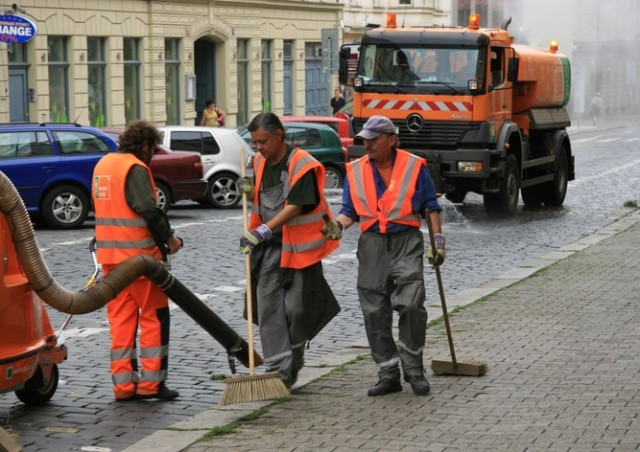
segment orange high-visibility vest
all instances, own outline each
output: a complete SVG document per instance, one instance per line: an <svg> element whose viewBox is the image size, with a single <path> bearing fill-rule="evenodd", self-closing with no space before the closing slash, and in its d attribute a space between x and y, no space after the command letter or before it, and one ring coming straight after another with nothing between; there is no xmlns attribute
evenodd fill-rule
<svg viewBox="0 0 640 452"><path fill-rule="evenodd" d="M324 196L325 171L323 165L305 151L296 147L289 156L288 169L288 187L293 187L303 175L312 170L315 172L315 177L319 199L317 206L311 211L295 217L282 227L283 237L281 260L281 266L285 268L302 269L319 262L339 246L339 240L329 240L321 231L324 225L323 215L326 214L333 218ZM249 229L256 229L262 222L259 213L260 200L258 188L254 192ZM260 154L256 152L253 165L256 178L255 187L260 187L266 164L266 159ZM285 199L285 206L289 203Z"/></svg>
<svg viewBox="0 0 640 452"><path fill-rule="evenodd" d="M161 260L162 256L143 218L129 207L126 200L125 189L126 179L129 172L134 165L141 165L147 170L155 197L156 192L151 171L145 164L132 154L128 153L110 153L103 157L94 168L92 194L96 223L96 235L97 257L98 262L102 264L117 264L132 256L140 254L148 254Z"/></svg>
<svg viewBox="0 0 640 452"><path fill-rule="evenodd" d="M391 173L391 178L388 186L379 200L377 195L372 165L367 155L346 165L346 173L353 205L360 218L360 228L363 232L367 230L377 221L379 222L380 233L387 233L387 224L391 222L412 226L419 228L421 219L418 213L412 212L411 200L414 194L421 167L427 163L424 159L405 151L397 149L395 161Z"/></svg>

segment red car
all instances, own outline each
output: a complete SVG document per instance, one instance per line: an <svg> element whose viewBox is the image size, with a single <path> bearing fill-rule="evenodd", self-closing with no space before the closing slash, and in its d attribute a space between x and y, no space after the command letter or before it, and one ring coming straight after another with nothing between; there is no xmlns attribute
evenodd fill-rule
<svg viewBox="0 0 640 452"><path fill-rule="evenodd" d="M349 121L342 117L334 116L280 116L280 120L283 122L310 122L324 124L332 128L339 136L343 146L348 149L348 147L354 143L354 139L351 135Z"/></svg>
<svg viewBox="0 0 640 452"><path fill-rule="evenodd" d="M173 151L159 144L159 151L152 159L150 166L157 189L159 206L166 212L173 203L182 200L203 199L207 185L207 181L203 179L203 166L200 153L188 151ZM118 143L122 129L102 128L101 130Z"/></svg>

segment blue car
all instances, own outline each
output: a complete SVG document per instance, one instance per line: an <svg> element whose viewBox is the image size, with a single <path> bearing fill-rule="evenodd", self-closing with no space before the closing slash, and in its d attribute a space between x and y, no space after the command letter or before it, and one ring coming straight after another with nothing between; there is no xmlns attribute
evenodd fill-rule
<svg viewBox="0 0 640 452"><path fill-rule="evenodd" d="M80 227L86 219L91 208L91 181L94 168L99 159L107 153L117 150L117 144L109 137L98 129L71 124L48 123L0 124L0 169L15 185L29 212L35 220L43 220L47 226L57 229L68 229Z"/></svg>

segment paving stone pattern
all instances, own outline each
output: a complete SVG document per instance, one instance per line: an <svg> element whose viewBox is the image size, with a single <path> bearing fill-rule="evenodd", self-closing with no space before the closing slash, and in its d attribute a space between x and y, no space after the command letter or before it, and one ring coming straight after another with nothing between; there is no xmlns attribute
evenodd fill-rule
<svg viewBox="0 0 640 452"><path fill-rule="evenodd" d="M290 400L272 405L257 420L245 422L233 433L195 444L188 448L189 452L224 450L244 451L267 450L309 451L401 451L497 450L504 451L630 451L640 449L640 311L638 307L640 223L627 230L565 259L525 280L468 307L450 318L459 359L472 357L488 361L489 371L484 377L428 376L433 389L427 397L415 396L406 383L403 392L376 398L366 397L366 388L376 381L376 368L369 358L348 366L344 372L334 372L295 391ZM425 361L448 355L444 325L429 328Z"/></svg>

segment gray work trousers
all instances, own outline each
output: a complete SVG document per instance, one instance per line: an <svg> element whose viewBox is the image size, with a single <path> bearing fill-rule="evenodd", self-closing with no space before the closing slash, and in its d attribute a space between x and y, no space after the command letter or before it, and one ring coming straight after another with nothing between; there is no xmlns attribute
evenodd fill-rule
<svg viewBox="0 0 640 452"><path fill-rule="evenodd" d="M427 315L425 307L425 292L423 266L424 238L419 228L397 234L387 235L365 232L359 238L357 254L359 264L357 285L360 302L364 317L365 328L373 359L380 367L378 375L380 379L387 378L399 380L401 374L397 363L401 363L405 377L424 375L422 354L425 342ZM394 339L392 333L392 319L394 310L398 312L398 345Z"/></svg>
<svg viewBox="0 0 640 452"><path fill-rule="evenodd" d="M306 342L306 337L303 326L302 275L299 271L291 271L292 277L291 285L285 289L282 285L280 274L280 266L281 244L266 242L261 265L258 272L258 280L256 289L259 325L259 329L264 359L268 371L277 371L288 388L295 382L299 370L304 366L304 349Z"/></svg>

